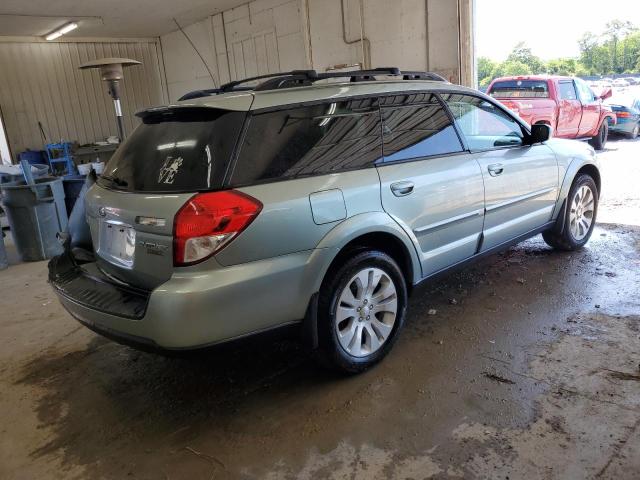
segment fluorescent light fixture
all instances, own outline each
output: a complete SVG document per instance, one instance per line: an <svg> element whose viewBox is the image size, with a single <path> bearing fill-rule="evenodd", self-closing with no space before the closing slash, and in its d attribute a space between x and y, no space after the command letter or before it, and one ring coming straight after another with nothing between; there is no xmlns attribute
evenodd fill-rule
<svg viewBox="0 0 640 480"><path fill-rule="evenodd" d="M69 32L77 28L78 24L74 22L71 22L56 30L45 37L47 41L51 41L56 39Z"/></svg>
<svg viewBox="0 0 640 480"><path fill-rule="evenodd" d="M176 142L173 143L161 144L157 146L157 150L164 150L176 148L194 148L197 144L197 140L184 140Z"/></svg>

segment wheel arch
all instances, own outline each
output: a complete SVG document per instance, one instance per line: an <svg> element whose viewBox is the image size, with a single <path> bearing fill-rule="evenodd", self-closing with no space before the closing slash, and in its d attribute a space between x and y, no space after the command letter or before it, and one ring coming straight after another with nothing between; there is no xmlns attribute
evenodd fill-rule
<svg viewBox="0 0 640 480"><path fill-rule="evenodd" d="M330 250L332 254L319 273L316 289L320 288L322 282L331 268L340 262L348 252L365 248L377 249L391 256L401 268L409 289L422 278L422 271L415 244L400 226L388 215L382 212L371 212L354 216L340 223L323 238L318 245L316 249Z"/></svg>
<svg viewBox="0 0 640 480"><path fill-rule="evenodd" d="M382 212L371 212L354 216L340 223L321 240L315 250L311 263L317 266L308 270L308 284L313 286L309 290L310 297L302 328L304 341L312 349L316 349L318 345L318 331L317 322L318 294L329 273L339 266L347 256L360 249L370 248L382 251L392 257L400 267L406 281L408 293L422 277L422 270L416 248L412 241L402 228L388 215Z"/></svg>
<svg viewBox="0 0 640 480"><path fill-rule="evenodd" d="M407 284L407 289L410 291L414 283L414 268L411 256L405 244L396 236L388 232L380 231L372 231L374 232L365 233L356 237L351 240L340 249L327 269L324 276L323 281L330 276L330 274L342 265L344 261L354 254L354 252L369 250L375 250L380 251L388 255L398 264Z"/></svg>
<svg viewBox="0 0 640 480"><path fill-rule="evenodd" d="M576 178L581 174L588 174L594 179L599 195L601 190L601 174L597 164L587 160L581 160L578 158L574 158L574 160L568 165L564 175L554 213L552 217L554 220L564 213L565 201L568 197L571 186Z"/></svg>
<svg viewBox="0 0 640 480"><path fill-rule="evenodd" d="M598 192L599 196L601 189L601 175L599 169L593 164L586 164L581 167L576 173L573 177L571 184L579 175L583 174L587 174L593 178L596 185Z"/></svg>

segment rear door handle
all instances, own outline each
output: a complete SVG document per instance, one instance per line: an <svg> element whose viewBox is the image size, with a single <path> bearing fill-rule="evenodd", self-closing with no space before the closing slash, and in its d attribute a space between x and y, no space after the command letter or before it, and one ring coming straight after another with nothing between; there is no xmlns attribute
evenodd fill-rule
<svg viewBox="0 0 640 480"><path fill-rule="evenodd" d="M404 181L400 182L397 182L390 185L391 190L394 195L398 197L404 196L408 195L412 193L414 189L414 183L409 181Z"/></svg>
<svg viewBox="0 0 640 480"><path fill-rule="evenodd" d="M502 174L504 170L504 168L503 164L492 164L487 167L490 175L495 177Z"/></svg>

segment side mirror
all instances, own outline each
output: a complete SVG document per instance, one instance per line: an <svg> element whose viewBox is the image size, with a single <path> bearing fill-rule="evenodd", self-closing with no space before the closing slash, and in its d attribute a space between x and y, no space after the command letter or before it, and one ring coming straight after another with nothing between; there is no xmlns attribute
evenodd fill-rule
<svg viewBox="0 0 640 480"><path fill-rule="evenodd" d="M612 89L610 88L606 88L601 94L599 98L602 100L605 100L609 98L613 95Z"/></svg>
<svg viewBox="0 0 640 480"><path fill-rule="evenodd" d="M550 139L552 135L552 130L550 126L545 124L534 124L531 128L531 133L528 140L531 145L539 143L542 143Z"/></svg>

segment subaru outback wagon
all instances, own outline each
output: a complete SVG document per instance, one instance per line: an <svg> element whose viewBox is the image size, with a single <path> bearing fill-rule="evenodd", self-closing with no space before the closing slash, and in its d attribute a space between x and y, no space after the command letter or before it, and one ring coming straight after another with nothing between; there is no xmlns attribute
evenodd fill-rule
<svg viewBox="0 0 640 480"><path fill-rule="evenodd" d="M448 83L435 74L380 69L336 74L297 71L233 82L216 90L193 92L175 104L139 112L141 123L117 151L84 199L93 255L80 258L70 250L50 262L49 279L65 308L84 325L119 342L154 350L196 349L298 323L307 343L324 363L348 372L358 372L378 362L391 349L405 321L408 295L413 286L442 272L541 233L549 246L574 251L587 243L595 224L601 179L592 147L577 141L550 139L549 126L529 126L494 100L478 91Z"/></svg>

